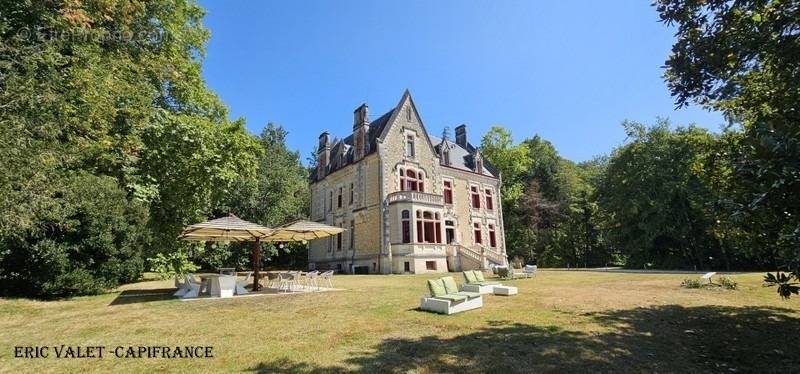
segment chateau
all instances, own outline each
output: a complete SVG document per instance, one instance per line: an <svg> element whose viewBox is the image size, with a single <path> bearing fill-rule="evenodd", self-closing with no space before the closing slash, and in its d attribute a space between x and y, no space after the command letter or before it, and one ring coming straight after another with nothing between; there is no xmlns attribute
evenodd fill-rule
<svg viewBox="0 0 800 374"><path fill-rule="evenodd" d="M352 133L341 140L331 140L328 131L320 134L317 152L317 166L310 176L312 199L311 215L313 220L347 229L342 235L311 241L309 252L309 268L314 269L332 269L349 273L431 273L485 268L492 264L507 265L500 187L500 175L496 169L482 158L480 150L469 143L465 124L455 128L455 141L435 137L428 134L410 94L407 90L396 106L373 121L369 121L367 104L363 104L355 110Z"/></svg>

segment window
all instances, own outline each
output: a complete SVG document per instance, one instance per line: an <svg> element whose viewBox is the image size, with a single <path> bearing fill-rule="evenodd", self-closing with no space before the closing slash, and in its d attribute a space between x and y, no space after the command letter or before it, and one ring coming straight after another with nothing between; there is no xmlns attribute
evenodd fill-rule
<svg viewBox="0 0 800 374"><path fill-rule="evenodd" d="M418 210L416 213L417 243L441 243L441 228L440 217L438 213L433 213L429 211L422 211Z"/></svg>
<svg viewBox="0 0 800 374"><path fill-rule="evenodd" d="M340 233L336 235L336 240L337 244L336 245L337 251L341 251L342 247L342 234Z"/></svg>
<svg viewBox="0 0 800 374"><path fill-rule="evenodd" d="M437 270L436 261L426 261L426 269L429 270Z"/></svg>
<svg viewBox="0 0 800 374"><path fill-rule="evenodd" d="M343 264L339 263L337 265L337 271L340 272L342 271L342 265Z"/></svg>
<svg viewBox="0 0 800 374"><path fill-rule="evenodd" d="M343 187L339 187L338 191L337 200L337 206L338 208L342 208L343 202Z"/></svg>
<svg viewBox="0 0 800 374"><path fill-rule="evenodd" d="M452 204L453 202L452 187L452 182L450 181L446 181L446 180L442 183L444 183L443 193L444 199L444 203L447 204Z"/></svg>
<svg viewBox="0 0 800 374"><path fill-rule="evenodd" d="M495 248L497 247L495 232L495 227L493 224L489 224L488 226L489 240L490 247Z"/></svg>
<svg viewBox="0 0 800 374"><path fill-rule="evenodd" d="M355 237L355 221L351 219L350 223L349 236L349 249L354 249Z"/></svg>
<svg viewBox="0 0 800 374"><path fill-rule="evenodd" d="M424 176L422 172L418 172L411 169L407 169L399 168L400 182L400 191L415 191L424 192L424 181L423 183Z"/></svg>
<svg viewBox="0 0 800 374"><path fill-rule="evenodd" d="M410 218L410 214L408 210L403 210L401 213L401 225L402 239L402 243L411 243Z"/></svg>
<svg viewBox="0 0 800 374"><path fill-rule="evenodd" d="M350 191L349 205L352 205L354 202L354 185L352 182L350 185Z"/></svg>
<svg viewBox="0 0 800 374"><path fill-rule="evenodd" d="M453 243L455 240L455 233L454 222L450 220L445 220L445 241L448 245L449 244Z"/></svg>
<svg viewBox="0 0 800 374"><path fill-rule="evenodd" d="M405 263L404 261L404 272L406 272L406 273L410 272L410 262L406 261Z"/></svg>
<svg viewBox="0 0 800 374"><path fill-rule="evenodd" d="M479 191L477 186L472 186L470 187L471 195L471 204L472 208L477 209L481 208L480 207L480 196Z"/></svg>
<svg viewBox="0 0 800 374"><path fill-rule="evenodd" d="M486 189L485 192L485 199L486 209L491 210L493 210L493 203L492 190L490 189Z"/></svg>
<svg viewBox="0 0 800 374"><path fill-rule="evenodd" d="M483 163L481 158L478 158L475 163L475 172L479 173L477 174L482 174L483 170Z"/></svg>
<svg viewBox="0 0 800 374"><path fill-rule="evenodd" d="M409 158L411 158L415 157L415 142L414 135L407 135L406 140L405 156Z"/></svg>
<svg viewBox="0 0 800 374"><path fill-rule="evenodd" d="M474 232L474 243L477 244L481 244L482 242L482 234L481 230L480 223L475 223L473 224Z"/></svg>
<svg viewBox="0 0 800 374"><path fill-rule="evenodd" d="M450 165L451 164L450 159L450 153L448 148L446 146L443 150L442 148L443 163L446 165Z"/></svg>
<svg viewBox="0 0 800 374"><path fill-rule="evenodd" d="M329 213L331 210L332 212L333 202L333 191L329 191L328 208Z"/></svg>

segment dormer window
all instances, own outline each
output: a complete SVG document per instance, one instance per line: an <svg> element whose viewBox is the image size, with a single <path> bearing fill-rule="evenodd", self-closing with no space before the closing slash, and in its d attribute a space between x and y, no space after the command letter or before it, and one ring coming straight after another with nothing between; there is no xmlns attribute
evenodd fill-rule
<svg viewBox="0 0 800 374"><path fill-rule="evenodd" d="M475 172L481 174L482 174L483 168L483 163L481 158L479 157L478 157L475 162Z"/></svg>
<svg viewBox="0 0 800 374"><path fill-rule="evenodd" d="M408 158L414 158L415 156L415 139L414 135L407 135L406 138L405 156Z"/></svg>
<svg viewBox="0 0 800 374"><path fill-rule="evenodd" d="M442 157L444 165L448 165L449 166L451 164L450 157L449 147L445 146L442 150Z"/></svg>

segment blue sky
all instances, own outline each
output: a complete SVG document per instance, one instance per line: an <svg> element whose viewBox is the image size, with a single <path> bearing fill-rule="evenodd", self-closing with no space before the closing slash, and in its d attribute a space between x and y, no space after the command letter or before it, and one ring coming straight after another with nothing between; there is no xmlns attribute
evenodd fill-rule
<svg viewBox="0 0 800 374"><path fill-rule="evenodd" d="M353 110L363 102L369 103L371 120L395 106L406 88L410 89L427 129L437 137L444 128L466 123L470 141L476 143L493 124L508 127L518 142L537 133L554 144L563 157L579 162L608 152L626 139L620 123L625 119L653 123L657 116L670 118L676 125L694 123L717 131L724 122L720 114L693 107L677 110L660 75L673 41L672 31L658 21L658 15L646 0L593 1L299 1L199 1L209 11L204 23L212 31L203 71L209 85L231 109L231 117L245 117L250 131L257 134L269 120L289 129L288 146L300 151L304 160L314 148L319 133L326 129L339 138L350 134Z"/></svg>

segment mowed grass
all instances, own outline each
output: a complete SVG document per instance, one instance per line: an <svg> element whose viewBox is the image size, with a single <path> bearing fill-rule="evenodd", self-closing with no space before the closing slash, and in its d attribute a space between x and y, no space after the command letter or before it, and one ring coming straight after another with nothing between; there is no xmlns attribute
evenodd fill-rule
<svg viewBox="0 0 800 374"><path fill-rule="evenodd" d="M687 275L634 274L544 271L535 278L504 282L519 287L519 295L511 297L485 296L484 308L446 317L417 310L420 296L426 293L425 280L435 276L335 276L335 286L347 291L297 295L183 302L163 297L172 282L153 281L131 284L106 295L45 302L20 299L0 299L0 372L82 372L91 371L136 372L167 371L192 372L456 372L746 372L800 372L800 361L795 342L800 333L800 298L782 301L772 288L761 287L761 273L734 275L740 289L733 291L680 288L679 284ZM211 345L214 359L119 359L108 353L103 359L13 359L13 346L62 344L115 346L144 345ZM151 289L155 296L119 297L120 293L139 294Z"/></svg>

